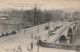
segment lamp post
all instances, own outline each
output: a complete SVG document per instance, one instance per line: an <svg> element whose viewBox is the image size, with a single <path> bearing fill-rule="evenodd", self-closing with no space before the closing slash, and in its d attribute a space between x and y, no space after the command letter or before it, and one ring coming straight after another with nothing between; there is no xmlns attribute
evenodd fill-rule
<svg viewBox="0 0 80 52"><path fill-rule="evenodd" d="M39 32L39 15L37 15L37 19L38 29L38 34Z"/></svg>
<svg viewBox="0 0 80 52"><path fill-rule="evenodd" d="M49 28L49 17L50 13L48 11L48 21L47 19L48 23L48 35L50 35L49 30L50 26Z"/></svg>

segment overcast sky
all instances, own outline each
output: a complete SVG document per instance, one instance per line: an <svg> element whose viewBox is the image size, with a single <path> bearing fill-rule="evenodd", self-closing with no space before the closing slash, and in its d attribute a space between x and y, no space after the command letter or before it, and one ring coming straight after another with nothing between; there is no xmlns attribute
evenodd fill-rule
<svg viewBox="0 0 80 52"><path fill-rule="evenodd" d="M29 9L33 8L34 4L33 6L34 3L38 4L38 6L37 4L38 8L45 9L49 9L47 10L54 9L78 9L79 11L80 7L80 0L0 0L0 9L12 8L19 9L23 8L24 9Z"/></svg>

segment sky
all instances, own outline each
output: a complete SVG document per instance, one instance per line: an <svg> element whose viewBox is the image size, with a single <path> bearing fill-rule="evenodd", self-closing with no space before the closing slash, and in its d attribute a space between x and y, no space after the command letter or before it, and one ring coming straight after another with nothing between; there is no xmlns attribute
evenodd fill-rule
<svg viewBox="0 0 80 52"><path fill-rule="evenodd" d="M73 9L79 10L80 8L80 0L0 0L0 9L4 9L11 8L20 9L24 8L22 9L29 9L33 8L35 3L37 4L37 7L43 10L46 9L46 10L55 9L69 9L73 10L71 9L75 10Z"/></svg>

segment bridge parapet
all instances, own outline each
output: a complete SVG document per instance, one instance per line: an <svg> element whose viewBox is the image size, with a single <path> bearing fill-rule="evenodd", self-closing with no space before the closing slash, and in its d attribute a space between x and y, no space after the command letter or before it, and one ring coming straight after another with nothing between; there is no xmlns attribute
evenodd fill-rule
<svg viewBox="0 0 80 52"><path fill-rule="evenodd" d="M70 50L74 50L79 51L80 47L80 45L72 44L60 43L56 43L44 42L40 40L39 43L39 45L43 47L52 48L63 49Z"/></svg>

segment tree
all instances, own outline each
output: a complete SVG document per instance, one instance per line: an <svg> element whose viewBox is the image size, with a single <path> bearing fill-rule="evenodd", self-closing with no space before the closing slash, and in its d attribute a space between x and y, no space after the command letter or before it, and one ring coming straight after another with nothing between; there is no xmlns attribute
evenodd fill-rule
<svg viewBox="0 0 80 52"><path fill-rule="evenodd" d="M33 18L34 14L33 16L33 11L31 10L26 10L25 12L24 10L23 20L24 22L28 22L33 25L34 19Z"/></svg>

